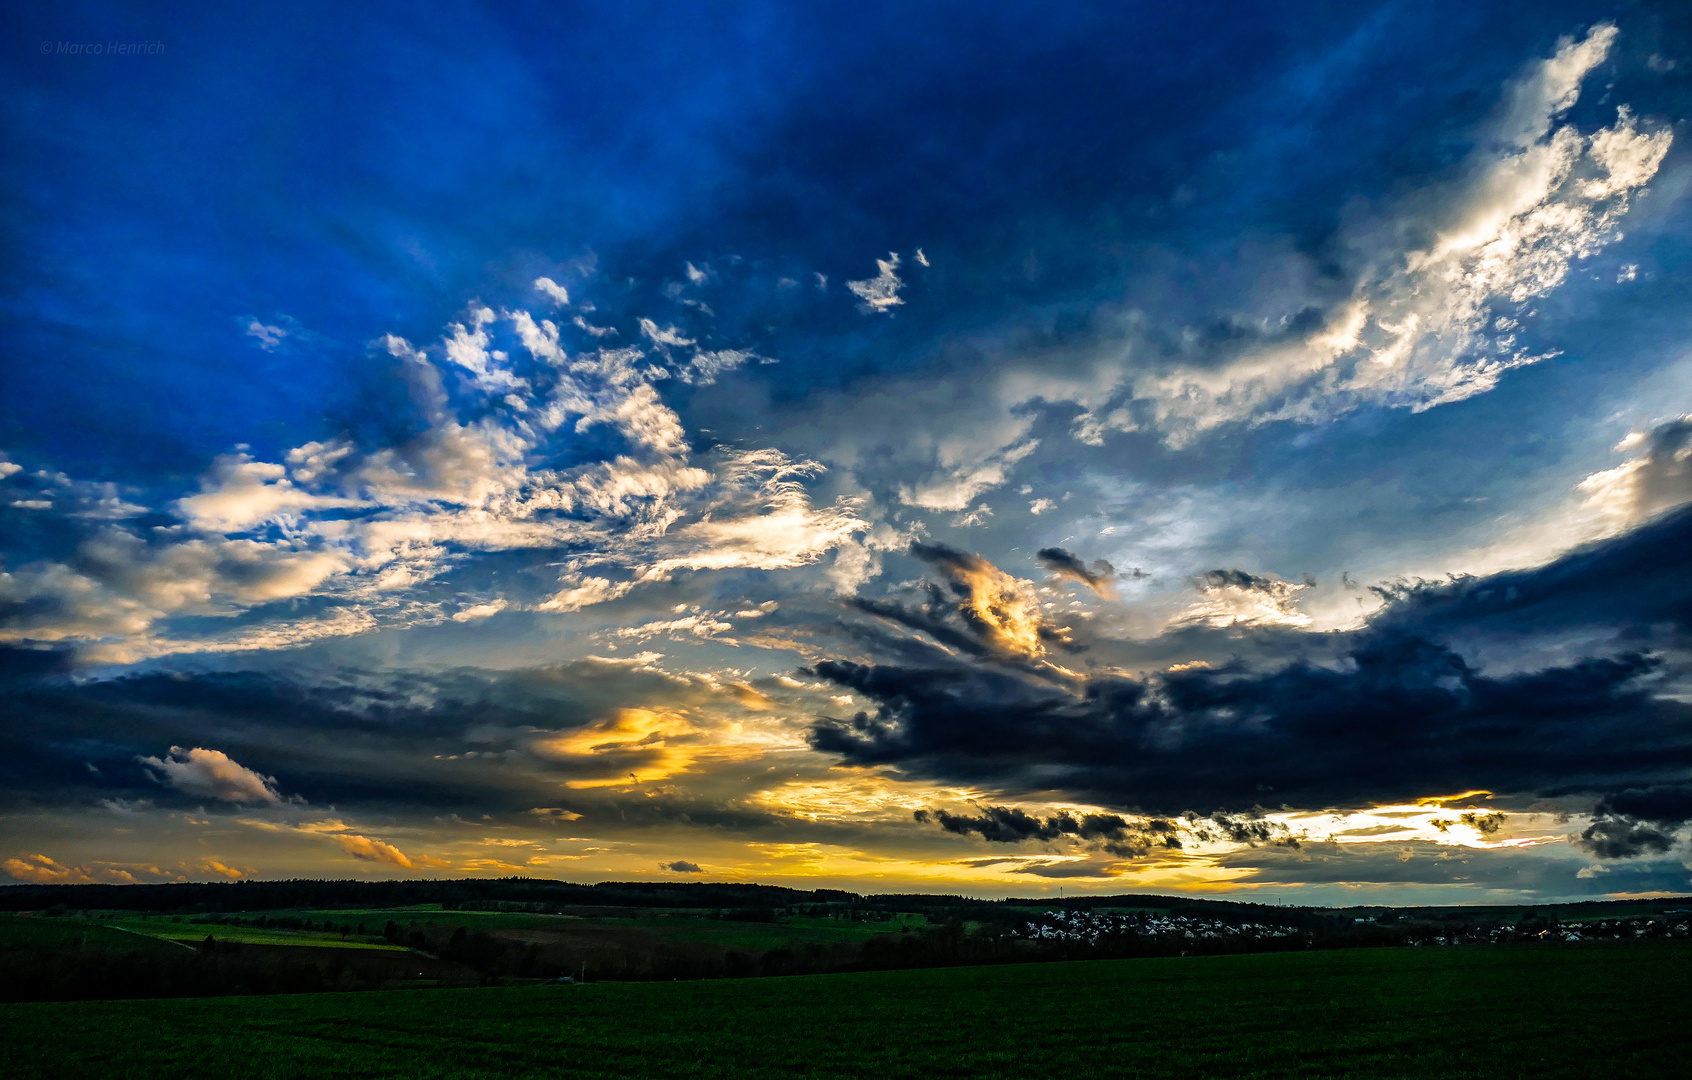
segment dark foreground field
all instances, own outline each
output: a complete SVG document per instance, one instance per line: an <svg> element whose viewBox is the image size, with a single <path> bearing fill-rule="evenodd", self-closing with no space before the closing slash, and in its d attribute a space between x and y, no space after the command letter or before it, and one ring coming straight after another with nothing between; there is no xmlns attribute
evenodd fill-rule
<svg viewBox="0 0 1692 1080"><path fill-rule="evenodd" d="M1685 1077L1692 1054L1692 944L1675 942L1616 945L1371 950L1065 963L716 981L106 1002L38 1003L0 1006L0 1036L10 1077L480 1077L484 1076L653 1077L1093 1077Z"/></svg>

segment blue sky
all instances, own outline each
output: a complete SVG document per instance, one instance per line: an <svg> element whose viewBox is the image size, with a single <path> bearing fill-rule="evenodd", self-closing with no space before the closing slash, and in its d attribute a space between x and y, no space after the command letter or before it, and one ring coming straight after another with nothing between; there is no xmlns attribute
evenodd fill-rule
<svg viewBox="0 0 1692 1080"><path fill-rule="evenodd" d="M1672 4L1036 6L412 6L201 11L89 5L8 14L0 167L5 319L0 321L0 641L7 692L4 868L19 881L526 872L584 878L661 877L678 861L724 878L975 892L1306 889L1309 897L1482 900L1687 890L1692 797L1684 548L1692 492L1688 168L1692 22ZM1053 825L1069 813L1111 821L1082 835Z"/></svg>

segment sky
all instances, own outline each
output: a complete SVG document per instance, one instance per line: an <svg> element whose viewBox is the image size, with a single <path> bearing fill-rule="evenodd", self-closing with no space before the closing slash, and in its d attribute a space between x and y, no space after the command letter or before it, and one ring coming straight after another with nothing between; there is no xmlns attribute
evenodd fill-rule
<svg viewBox="0 0 1692 1080"><path fill-rule="evenodd" d="M988 897L1149 891L1305 904L1510 903L1692 892L1692 11L1673 3L944 4L313 4L229 8L72 4L6 10L0 111L0 870L20 883L530 875L571 880L705 880Z"/></svg>

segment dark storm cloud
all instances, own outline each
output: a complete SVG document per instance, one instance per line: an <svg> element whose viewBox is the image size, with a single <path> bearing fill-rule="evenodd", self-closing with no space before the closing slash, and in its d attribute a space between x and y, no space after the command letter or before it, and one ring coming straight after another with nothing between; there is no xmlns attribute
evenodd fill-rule
<svg viewBox="0 0 1692 1080"><path fill-rule="evenodd" d="M165 796L136 761L177 745L213 748L262 773L279 775L283 792L320 804L349 800L431 804L448 809L475 803L480 785L431 764L434 755L463 750L463 733L473 724L558 724L558 712L544 709L535 694L495 693L461 680L436 681L401 675L311 685L258 671L195 674L153 673L84 681L41 677L8 680L8 722L0 737L0 782L11 799L61 800L87 794L96 776L104 778L99 795Z"/></svg>
<svg viewBox="0 0 1692 1080"><path fill-rule="evenodd" d="M1070 843L1123 858L1140 858L1159 850L1182 849L1182 823L1162 818L1130 820L1114 814L1075 814L1065 811L1043 818L1014 807L984 806L980 815L957 815L943 809L914 811L914 819L920 823L935 822L942 830L960 835L976 834L988 842L1008 844L1033 841ZM1189 813L1184 828L1200 841L1226 840L1251 847L1268 844L1298 848L1300 841L1286 825L1266 820L1257 814L1231 815L1219 812L1205 819Z"/></svg>
<svg viewBox="0 0 1692 1080"><path fill-rule="evenodd" d="M1670 784L1639 788L1630 788L1607 796L1595 807L1593 823L1581 833L1577 843L1602 858L1630 858L1642 855L1666 853L1676 844L1675 828L1692 819L1692 784Z"/></svg>
<svg viewBox="0 0 1692 1080"><path fill-rule="evenodd" d="M1540 633L1574 627L1605 628L1646 641L1653 628L1666 628L1681 636L1692 630L1692 546L1692 510L1682 509L1613 539L1580 548L1543 567L1501 573L1482 578L1460 577L1446 583L1426 583L1374 588L1390 605L1370 622L1373 628L1444 637Z"/></svg>
<svg viewBox="0 0 1692 1080"><path fill-rule="evenodd" d="M678 873L698 874L704 872L702 868L695 863L683 860L678 860L660 865L662 869Z"/></svg>
<svg viewBox="0 0 1692 1080"><path fill-rule="evenodd" d="M1688 871L1676 860L1644 860L1632 863L1603 864L1596 869L1577 859L1549 858L1535 849L1502 849L1478 850L1411 841L1362 843L1313 843L1296 850L1283 848L1243 849L1223 855L1217 864L1236 873L1229 881L1242 886L1289 885L1344 885L1349 891L1374 886L1386 887L1427 886L1437 891L1425 894L1432 898L1451 886L1460 886L1482 894L1508 891L1519 897L1570 898L1646 892L1684 892L1688 886ZM1366 892L1354 891L1346 903L1365 903Z"/></svg>
<svg viewBox="0 0 1692 1080"><path fill-rule="evenodd" d="M340 672L311 682L263 672L152 672L105 679L74 680L57 671L57 654L0 648L0 696L8 702L0 738L0 786L8 801L50 805L117 797L193 803L159 784L139 762L177 746L217 750L247 768L276 779L281 794L319 804L407 807L435 813L463 810L514 812L557 803L560 780L620 775L643 766L642 755L656 752L638 744L624 753L550 753L535 741L582 729L635 695L649 703L723 700L696 680L623 664L590 660L511 672L375 673ZM664 814L660 799L641 799L634 812L644 817ZM711 808L693 806L673 814L710 817ZM589 793L576 802L607 800Z"/></svg>
<svg viewBox="0 0 1692 1080"><path fill-rule="evenodd" d="M1596 660L1526 676L1495 680L1472 671L1454 652L1424 639L1365 636L1351 655L1352 670L1334 670L1298 663L1263 674L1225 668L1171 672L1154 681L1095 676L1073 693L1008 673L945 669L913 670L830 662L816 664L816 673L879 702L878 713L815 725L812 745L859 765L897 765L913 773L1035 791L1057 790L1164 815L1206 805L1245 810L1257 804L1354 805L1476 787L1507 791L1590 787L1692 763L1687 707L1657 700L1637 684L1654 666L1641 656Z"/></svg>
<svg viewBox="0 0 1692 1080"><path fill-rule="evenodd" d="M1085 585L1102 597L1113 597L1115 593L1114 580L1116 576L1116 569L1106 560L1096 560L1090 567L1082 561L1080 557L1060 547L1049 547L1038 550L1036 557L1039 564L1056 577L1074 581Z"/></svg>
<svg viewBox="0 0 1692 1080"><path fill-rule="evenodd" d="M923 561L949 577L952 581L958 581L971 574L980 573L992 568L990 563L977 554L957 549L943 543L930 543L912 542L908 554Z"/></svg>
<svg viewBox="0 0 1692 1080"><path fill-rule="evenodd" d="M1397 843L1313 843L1297 849L1275 848L1242 849L1220 857L1218 865L1244 874L1230 880L1245 884L1303 884L1462 885L1538 890L1555 880L1557 894L1601 892L1575 878L1580 864L1569 859L1557 864L1521 851L1479 851L1441 846L1423 841Z"/></svg>
<svg viewBox="0 0 1692 1080"><path fill-rule="evenodd" d="M68 650L30 649L7 646L0 646L0 685L8 685L16 681L26 681L35 677L68 672L74 664L74 654Z"/></svg>
<svg viewBox="0 0 1692 1080"><path fill-rule="evenodd" d="M956 626L956 606L934 589L931 593L931 602L922 608L913 608L892 601L854 598L850 601L851 605L862 612L891 620L924 633L938 642L977 656L986 656L990 650L975 636Z"/></svg>
<svg viewBox="0 0 1692 1080"><path fill-rule="evenodd" d="M1197 583L1201 589L1211 589L1229 587L1250 591L1273 593L1276 585L1280 583L1273 579L1264 577L1235 568L1210 570L1198 576Z"/></svg>
<svg viewBox="0 0 1692 1080"><path fill-rule="evenodd" d="M1462 813L1458 820L1462 823L1470 826L1483 835L1491 835L1498 832L1507 820L1507 815L1498 812L1488 813L1480 813L1472 811Z"/></svg>
<svg viewBox="0 0 1692 1080"><path fill-rule="evenodd" d="M1006 872L1056 879L1111 877L1120 876L1122 869L1093 862L1058 862L1056 863L1033 863L1012 869Z"/></svg>
<svg viewBox="0 0 1692 1080"><path fill-rule="evenodd" d="M943 830L960 835L978 834L985 840L996 843L1017 843L1026 841L1073 842L1123 858L1141 857L1158 848L1181 848L1178 825L1163 819L1130 821L1113 814L1072 814L1064 811L1043 819L1012 807L986 806L979 815L955 815L943 809L914 811L914 818L918 823L935 822Z"/></svg>
<svg viewBox="0 0 1692 1080"><path fill-rule="evenodd" d="M1654 825L1635 821L1623 816L1601 816L1581 833L1576 843L1601 858L1609 859L1632 858L1649 854L1661 854L1666 852L1676 843L1673 835Z"/></svg>
<svg viewBox="0 0 1692 1080"><path fill-rule="evenodd" d="M160 777L143 759L172 759L171 748L214 750L245 771L272 778L284 814L332 811L370 821L386 818L438 833L464 828L562 829L599 836L618 831L702 829L725 835L861 846L875 826L799 819L747 799L744 763L715 768L708 759L674 782L650 777L666 750L614 729L619 710L635 702L652 709L731 716L745 694L702 677L595 659L511 671L319 672L315 678L259 672L157 672L114 678L69 678L63 657L35 650L0 649L0 781L0 811L107 814L147 804L170 811L202 809L213 818L243 812ZM755 775L758 785L810 778L827 770L813 761ZM602 730L608 744L581 736ZM708 730L697 745L711 746ZM903 823L891 835L909 835Z"/></svg>
<svg viewBox="0 0 1692 1080"><path fill-rule="evenodd" d="M1108 814L1087 814L1078 818L1065 812L1043 820L1016 808L989 806L978 816L954 815L942 809L936 811L914 810L914 819L919 822L935 821L944 830L962 835L974 832L992 842L1015 842L1032 839L1050 840L1065 836L1087 839L1104 838L1120 838L1128 830L1128 822L1120 816Z"/></svg>
<svg viewBox="0 0 1692 1080"><path fill-rule="evenodd" d="M1208 819L1194 822L1195 833L1203 840L1222 839L1249 847L1272 845L1295 848L1300 847L1302 842L1287 825L1265 819L1257 812L1236 814L1216 813Z"/></svg>
<svg viewBox="0 0 1692 1080"><path fill-rule="evenodd" d="M1629 789L1609 795L1598 806L1597 813L1619 815L1671 825L1677 825L1692 819L1692 783Z"/></svg>
<svg viewBox="0 0 1692 1080"><path fill-rule="evenodd" d="M1391 590L1389 605L1360 632L1303 636L1314 648L1343 641L1334 663L1295 658L1274 668L1238 662L1173 671L1144 680L1111 673L1065 683L1021 670L935 655L920 667L821 661L814 672L877 703L849 720L823 718L812 727L812 745L856 765L894 766L907 774L1028 792L1053 792L1166 817L1194 808L1246 811L1258 805L1355 806L1468 789L1552 795L1607 792L1683 780L1692 766L1692 706L1661 693L1678 671L1674 653L1625 645L1629 628L1664 627L1683 635L1692 614L1692 512L1688 510L1534 570ZM1530 643L1533 630L1596 627L1621 640L1607 652L1516 674L1489 674L1466 659L1452 642L1500 633Z"/></svg>

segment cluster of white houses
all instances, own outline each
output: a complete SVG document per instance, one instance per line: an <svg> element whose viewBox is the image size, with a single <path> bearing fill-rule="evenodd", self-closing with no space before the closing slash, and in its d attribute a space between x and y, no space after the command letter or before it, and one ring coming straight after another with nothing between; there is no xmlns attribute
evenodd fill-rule
<svg viewBox="0 0 1692 1080"><path fill-rule="evenodd" d="M1057 941L1081 941L1095 945L1101 937L1124 934L1192 940L1203 939L1259 939L1292 937L1300 933L1294 928L1253 923L1230 923L1220 920L1151 913L1101 913L1080 909L1046 913L1039 922L1028 922L1020 931L1019 936L1034 940Z"/></svg>
<svg viewBox="0 0 1692 1080"><path fill-rule="evenodd" d="M1476 911L1476 921L1451 927L1449 918L1425 922L1410 914L1378 922L1376 917L1345 919L1331 929L1342 929L1345 923L1372 924L1371 938L1385 944L1395 939L1407 945L1426 946L1537 941L1548 942L1581 942L1692 937L1692 922L1687 912L1671 911L1660 915L1561 922L1530 919L1517 923L1487 924L1484 911ZM1048 912L1017 929L1016 936L1035 941L1097 943L1102 939L1131 936L1162 941L1243 941L1294 938L1314 940L1320 935L1312 929L1151 912L1102 912L1074 909Z"/></svg>

